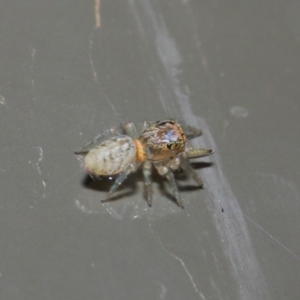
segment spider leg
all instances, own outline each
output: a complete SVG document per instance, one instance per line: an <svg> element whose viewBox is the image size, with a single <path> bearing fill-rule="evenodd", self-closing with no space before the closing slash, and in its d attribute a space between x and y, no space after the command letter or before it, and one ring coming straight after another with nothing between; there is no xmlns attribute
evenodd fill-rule
<svg viewBox="0 0 300 300"><path fill-rule="evenodd" d="M179 207L184 208L180 195L178 189L174 176L173 172L167 167L160 163L155 163L157 164L154 164L158 171L160 175L165 176L167 179L169 183L169 185L172 191L172 193Z"/></svg>
<svg viewBox="0 0 300 300"><path fill-rule="evenodd" d="M187 137L187 139L192 139L194 138L202 135L202 131L201 130L194 127L190 126L186 124L181 124L181 126L184 132Z"/></svg>
<svg viewBox="0 0 300 300"><path fill-rule="evenodd" d="M119 131L119 127L112 127L112 128L104 130L104 131L96 136L92 139L76 150L75 149L75 154L85 154L95 147L95 146L99 144L106 138L110 135L114 135L118 133Z"/></svg>
<svg viewBox="0 0 300 300"><path fill-rule="evenodd" d="M105 202L109 201L109 199L112 195L118 188L123 182L131 172L135 171L139 165L140 164L130 164L130 165L126 167L124 171L118 176L114 183L111 187L110 190L106 196L101 202Z"/></svg>
<svg viewBox="0 0 300 300"><path fill-rule="evenodd" d="M182 156L180 165L183 170L188 174L191 175L195 182L201 187L203 186L203 183L200 177L196 171L191 167L187 160L185 156Z"/></svg>
<svg viewBox="0 0 300 300"><path fill-rule="evenodd" d="M145 121L142 123L141 132L145 132L143 131L145 130L152 125L151 124L149 121Z"/></svg>
<svg viewBox="0 0 300 300"><path fill-rule="evenodd" d="M125 134L126 134L132 138L133 139L137 139L138 137L137 131L135 126L133 122L125 122L121 124L121 127Z"/></svg>
<svg viewBox="0 0 300 300"><path fill-rule="evenodd" d="M192 147L190 148L188 148L185 152L187 158L195 158L200 157L207 156L211 154L212 154L212 149L196 149Z"/></svg>
<svg viewBox="0 0 300 300"><path fill-rule="evenodd" d="M150 207L152 206L152 193L153 195L152 188L152 177L151 179L152 171L152 164L150 161L146 161L143 165L143 172L144 178L145 190L147 202Z"/></svg>

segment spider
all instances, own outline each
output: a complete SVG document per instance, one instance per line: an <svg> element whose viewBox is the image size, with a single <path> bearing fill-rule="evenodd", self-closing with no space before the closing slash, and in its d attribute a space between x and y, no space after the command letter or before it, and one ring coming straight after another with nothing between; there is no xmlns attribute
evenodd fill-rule
<svg viewBox="0 0 300 300"><path fill-rule="evenodd" d="M132 122L124 123L117 127L104 131L75 151L75 154L84 155L84 163L86 171L91 175L102 176L109 176L119 174L114 183L111 187L103 202L109 201L109 199L130 173L134 172L142 165L144 179L146 199L149 206L152 206L152 167L156 168L159 174L168 180L172 193L179 207L183 208L183 204L176 183L173 172L180 168L187 173L191 175L195 182L202 188L203 183L198 175L188 162L188 159L206 156L212 153L212 149L196 149L191 146L188 140L199 136L203 133L200 130L184 124L180 124L174 120L170 119L154 123L144 122L142 128L141 134L139 137L135 126ZM104 139L110 135L114 135L105 141Z"/></svg>

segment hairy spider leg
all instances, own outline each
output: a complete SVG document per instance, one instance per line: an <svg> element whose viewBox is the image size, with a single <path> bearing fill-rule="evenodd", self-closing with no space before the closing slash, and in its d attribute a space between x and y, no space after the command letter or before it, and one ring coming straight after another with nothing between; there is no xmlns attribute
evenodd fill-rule
<svg viewBox="0 0 300 300"><path fill-rule="evenodd" d="M178 189L173 172L169 168L165 166L161 163L154 163L154 165L158 171L159 174L167 178L170 187L173 195L179 207L184 208L180 195Z"/></svg>
<svg viewBox="0 0 300 300"><path fill-rule="evenodd" d="M187 159L194 158L203 157L211 154L213 150L209 149L202 149L204 148L197 149L193 148L190 144L186 145L189 147L181 156L181 161L180 165L183 170L188 174L191 175L195 182L201 187L203 186L203 183L200 177L196 171L192 168L187 160Z"/></svg>
<svg viewBox="0 0 300 300"><path fill-rule="evenodd" d="M197 149L193 148L190 148L185 151L187 158L195 158L207 156L211 154L212 154L212 149L201 149L203 148Z"/></svg>
<svg viewBox="0 0 300 300"><path fill-rule="evenodd" d="M133 139L135 139L138 137L135 126L132 122L125 122L127 123L122 123L121 125L107 129L103 131L99 134L89 141L85 143L85 144L75 151L75 154L85 154L98 145L110 136L116 135L120 135L125 133Z"/></svg>
<svg viewBox="0 0 300 300"><path fill-rule="evenodd" d="M101 202L107 202L112 195L118 188L123 182L127 177L128 175L134 171L139 167L140 163L131 163L131 164L127 166L125 170L118 176L114 183L111 187L110 190L106 196Z"/></svg>
<svg viewBox="0 0 300 300"><path fill-rule="evenodd" d="M151 179L152 171L152 164L150 161L146 161L143 165L143 171L145 188L146 198L147 202L150 207L152 206L152 194L153 196L152 187L152 177Z"/></svg>
<svg viewBox="0 0 300 300"><path fill-rule="evenodd" d="M142 134L147 128L151 126L151 123L149 121L145 121L142 123L141 132Z"/></svg>
<svg viewBox="0 0 300 300"><path fill-rule="evenodd" d="M188 140L202 135L202 131L194 127L190 126L186 124L180 124Z"/></svg>
<svg viewBox="0 0 300 300"><path fill-rule="evenodd" d="M185 172L192 177L197 184L201 187L203 186L203 183L200 177L196 171L192 168L187 160L185 154L181 156L180 166L184 171Z"/></svg>
<svg viewBox="0 0 300 300"><path fill-rule="evenodd" d="M99 144L105 139L109 136L112 135L120 134L119 129L121 128L119 127L114 127L105 130L99 134L89 141L85 143L85 144L75 151L75 154L85 154L95 147L95 146Z"/></svg>
<svg viewBox="0 0 300 300"><path fill-rule="evenodd" d="M134 124L135 123L130 122L126 122L121 124L121 127L124 133L131 137L133 140L138 138L138 136L136 128Z"/></svg>

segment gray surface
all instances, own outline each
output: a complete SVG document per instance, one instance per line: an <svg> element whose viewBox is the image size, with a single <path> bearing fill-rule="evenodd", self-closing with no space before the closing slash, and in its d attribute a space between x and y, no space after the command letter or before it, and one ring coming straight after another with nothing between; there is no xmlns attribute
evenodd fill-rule
<svg viewBox="0 0 300 300"><path fill-rule="evenodd" d="M98 11L97 1L0 1L0 120L1 124L0 207L0 299L73 299L229 299L300 299L300 263L299 220L300 204L299 132L300 126L300 5L298 0L284 1L156 1L136 0L102 1ZM170 199L156 177L154 206L148 209L143 196L142 174L136 173L126 181L115 201L103 206L99 201L110 185L109 179L93 183L86 180L82 166L73 153L78 146L102 130L127 119L138 123L144 120L159 120L168 117L178 117L203 130L204 136L193 141L195 146L213 147L215 154L202 160L214 164L196 164L206 185L204 190L195 189L193 181L178 179L185 207L182 211Z"/></svg>

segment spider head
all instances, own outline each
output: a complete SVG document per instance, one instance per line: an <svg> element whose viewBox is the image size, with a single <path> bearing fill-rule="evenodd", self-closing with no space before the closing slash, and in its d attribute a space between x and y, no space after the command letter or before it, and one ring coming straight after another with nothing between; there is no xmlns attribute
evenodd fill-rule
<svg viewBox="0 0 300 300"><path fill-rule="evenodd" d="M182 128L179 124L172 120L166 120L164 121L160 121L149 127L142 133L139 139L140 143L142 144L148 160L156 161L171 158L185 151L185 144L187 139L185 134Z"/></svg>

